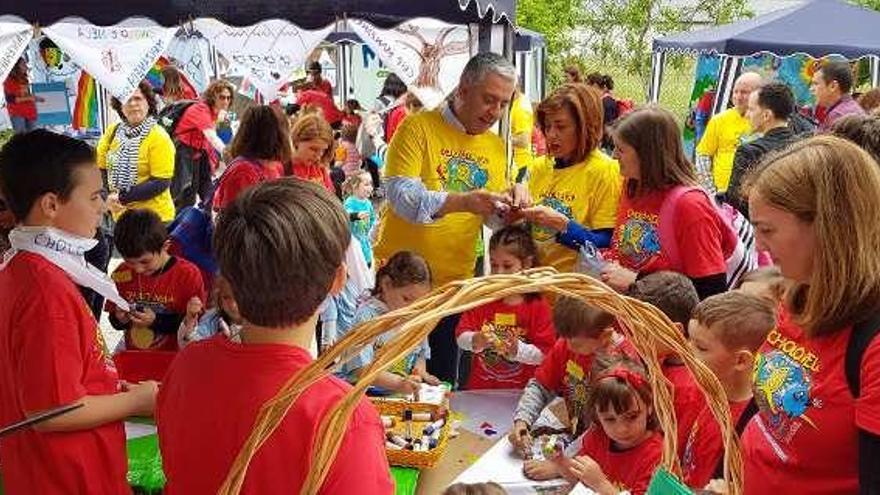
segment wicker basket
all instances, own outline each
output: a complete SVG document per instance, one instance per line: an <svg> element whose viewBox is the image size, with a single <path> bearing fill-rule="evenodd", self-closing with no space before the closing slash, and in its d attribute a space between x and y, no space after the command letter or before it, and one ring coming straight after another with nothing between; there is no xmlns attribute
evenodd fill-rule
<svg viewBox="0 0 880 495"><path fill-rule="evenodd" d="M514 275L496 275L448 284L409 306L360 325L308 367L289 379L276 396L261 407L252 432L239 453L219 491L221 495L238 494L244 481L249 463L255 453L278 426L302 392L340 366L337 359L352 355L392 328L399 328L396 335L375 354L373 362L363 370L359 380L333 410L322 419L314 448L315 455L301 490L302 494L317 494L340 447L348 421L367 388L383 370L387 369L421 343L441 319L513 295L541 292L579 298L616 316L623 332L631 341L646 365L654 394L654 406L660 425L665 430L661 467L680 478L681 470L676 453L676 421L673 411L671 385L661 373L661 360L671 354L679 356L693 374L707 401L707 406L721 427L725 448L725 477L731 495L742 494L742 464L737 436L731 421L727 399L719 381L693 354L683 336L666 316L653 306L621 295L599 281L583 274L568 273L562 274L545 268Z"/></svg>
<svg viewBox="0 0 880 495"><path fill-rule="evenodd" d="M400 450L386 449L387 457L390 465L423 469L435 467L447 449L450 426L451 422L447 420L441 428L437 446L433 449L426 451ZM410 410L416 413L422 412L435 413L444 406L421 403L379 399L371 400L381 415L399 418L394 427L385 431L392 431L402 436L405 434L406 426L401 419L405 410ZM413 431L420 432L432 422L412 421Z"/></svg>

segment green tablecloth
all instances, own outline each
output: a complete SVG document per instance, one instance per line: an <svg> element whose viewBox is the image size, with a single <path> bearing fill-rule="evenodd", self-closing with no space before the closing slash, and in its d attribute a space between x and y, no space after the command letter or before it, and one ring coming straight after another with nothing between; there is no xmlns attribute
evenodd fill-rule
<svg viewBox="0 0 880 495"><path fill-rule="evenodd" d="M158 439L154 434L127 441L127 447L129 462L128 482L140 494L148 495L161 493L165 481L158 444ZM414 495L416 491L420 472L416 469L409 468L391 467L391 473L396 485L395 495ZM0 487L0 495L2 495L2 487Z"/></svg>

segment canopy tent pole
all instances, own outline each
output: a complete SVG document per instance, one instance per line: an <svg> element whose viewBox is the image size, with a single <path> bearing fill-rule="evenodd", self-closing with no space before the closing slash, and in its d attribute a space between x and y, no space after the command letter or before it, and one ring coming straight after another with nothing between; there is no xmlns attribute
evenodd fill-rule
<svg viewBox="0 0 880 495"><path fill-rule="evenodd" d="M662 83L663 74L665 66L665 61L666 55L665 51L655 51L652 55L651 75L649 83L647 99L649 103L655 104L659 102L660 90Z"/></svg>
<svg viewBox="0 0 880 495"><path fill-rule="evenodd" d="M712 115L716 115L726 109L731 97L735 80L738 74L739 68L741 64L742 58L737 56L721 55L721 66L718 78L719 85L713 105Z"/></svg>
<svg viewBox="0 0 880 495"><path fill-rule="evenodd" d="M871 85L874 89L880 87L880 56L876 55L872 55L868 57L870 70L871 81Z"/></svg>

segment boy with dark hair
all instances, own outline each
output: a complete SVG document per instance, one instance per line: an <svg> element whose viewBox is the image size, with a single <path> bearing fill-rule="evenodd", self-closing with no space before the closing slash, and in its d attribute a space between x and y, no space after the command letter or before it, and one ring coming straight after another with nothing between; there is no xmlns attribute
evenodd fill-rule
<svg viewBox="0 0 880 495"><path fill-rule="evenodd" d="M177 332L187 311L187 305L196 299L200 302L206 301L206 293L201 275L197 267L185 259L170 255L166 228L158 215L150 209L132 209L124 212L117 222L114 232L115 245L125 261L112 273L112 278L123 298L133 306L127 312L111 302L106 303L112 327L125 332L125 346L127 350L178 350Z"/></svg>
<svg viewBox="0 0 880 495"><path fill-rule="evenodd" d="M19 225L10 233L11 249L0 269L0 382L0 426L14 423L45 410L79 402L83 407L4 437L0 443L4 483L7 493L67 494L72 493L107 494L128 493L124 428L121 420L132 415L151 415L157 389L155 381L121 386L95 320L76 286L88 287L123 306L127 305L106 276L87 265L82 254L96 244L93 238L104 210L101 179L92 148L83 142L41 129L13 137L0 152L0 188L6 203Z"/></svg>
<svg viewBox="0 0 880 495"><path fill-rule="evenodd" d="M653 273L638 280L630 289L629 296L655 306L663 312L686 337L688 325L694 309L700 301L691 279L679 273L667 271ZM678 444L678 452L681 452L689 431L702 410L706 408L705 399L693 376L689 370L677 356L666 356L661 363L662 373L673 385L673 406L677 421Z"/></svg>
<svg viewBox="0 0 880 495"><path fill-rule="evenodd" d="M750 418L758 411L752 393L752 377L756 353L776 324L774 306L768 299L738 291L732 291L707 298L698 305L690 322L690 342L695 353L718 378L725 391L730 407L732 421L738 433L742 432ZM685 483L694 488L701 489L712 479L723 477L721 462L724 452L723 440L717 423L710 412L703 410L689 433L682 455L682 466Z"/></svg>
<svg viewBox="0 0 880 495"><path fill-rule="evenodd" d="M512 444L526 457L531 452L532 436L531 428L545 407L557 397L563 397L571 428L567 432L573 440L589 426L590 416L586 409L586 388L589 383L594 360L598 354L614 354L621 353L635 356L635 352L628 341L614 331L615 317L610 314L577 298L559 297L553 309L553 320L558 339L526 386L514 414L514 425L509 437ZM535 461L527 460L523 467L527 477L537 480L549 479L561 476L555 463L548 461Z"/></svg>
<svg viewBox="0 0 880 495"><path fill-rule="evenodd" d="M217 493L252 428L261 406L291 378L309 366L319 307L329 294L338 294L345 282L344 253L351 240L347 216L336 198L316 184L288 177L247 189L220 214L214 237L214 246L220 270L230 285L244 323L240 333L241 345L219 337L192 343L181 351L165 378L158 402L159 439L169 493ZM311 464L319 423L351 388L332 375L313 383L295 402L276 431L251 461L241 494L298 494ZM394 489L385 453L384 431L376 410L363 398L353 413L339 451L319 492L325 494L357 492L361 495L389 495Z"/></svg>

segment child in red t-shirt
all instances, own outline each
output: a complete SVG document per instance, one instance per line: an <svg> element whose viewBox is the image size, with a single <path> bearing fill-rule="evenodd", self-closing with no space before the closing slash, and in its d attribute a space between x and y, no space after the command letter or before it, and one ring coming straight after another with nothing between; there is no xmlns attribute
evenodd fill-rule
<svg viewBox="0 0 880 495"><path fill-rule="evenodd" d="M555 338L550 306L540 294L510 296L466 312L462 316L456 330L457 342L460 348L474 353L469 377L465 389L522 389L533 376L536 368L553 345ZM495 232L490 239L489 248L491 274L513 274L536 266L538 259L537 248L529 231L521 226L509 226Z"/></svg>
<svg viewBox="0 0 880 495"><path fill-rule="evenodd" d="M661 459L662 447L662 436L653 408L652 391L644 370L638 362L627 358L619 358L606 364L599 362L591 384L587 407L596 420L584 436L582 448L577 456L571 459L556 457L555 461L566 477L576 479L600 495L615 495L624 491L634 495L644 494Z"/></svg>
<svg viewBox="0 0 880 495"><path fill-rule="evenodd" d="M590 418L586 408L586 401L591 371L595 357L602 354L635 354L630 344L620 335L615 333L613 327L615 321L612 315L575 298L560 297L553 308L553 323L559 338L546 356L525 388L514 415L514 425L509 437L511 442L523 457L529 459L534 436L539 436L542 432L532 428L546 406L557 397L563 397L569 424L564 432L572 439L584 431L589 424ZM528 459L524 465L524 473L531 479L551 479L559 476L558 466L554 463Z"/></svg>
<svg viewBox="0 0 880 495"><path fill-rule="evenodd" d="M169 243L165 227L158 215L149 209L127 210L119 219L114 230L114 243L125 261L113 272L112 277L122 297L132 305L131 311L122 310L109 300L106 306L112 327L125 331L125 349L131 351L148 350L173 351L178 349L177 333L191 300L206 301L206 295L201 275L197 267L185 259L168 254Z"/></svg>
<svg viewBox="0 0 880 495"><path fill-rule="evenodd" d="M697 293L691 280L679 273L667 271L661 271L646 276L635 282L628 292L631 297L651 304L661 310L685 336L692 313L699 301ZM704 396L690 371L677 356L666 356L661 363L661 368L664 375L673 386L673 406L677 422L677 451L682 453L687 435L700 413L707 407Z"/></svg>
<svg viewBox="0 0 880 495"><path fill-rule="evenodd" d="M285 383L314 363L308 350L313 347L319 307L329 294L339 294L346 281L344 254L351 240L347 216L337 199L317 185L289 178L260 184L242 193L220 216L213 235L219 269L232 288L243 323L240 344L220 336L192 343L181 350L165 377L158 399L157 420L167 494L217 493L250 433L263 404L274 396ZM299 493L314 461L319 424L352 388L341 380L330 376L317 380L301 393L277 428L250 461L239 493L265 495ZM385 453L384 429L375 408L362 397L346 425L339 450L317 493L326 495L356 491L361 495L388 495L395 491Z"/></svg>
<svg viewBox="0 0 880 495"><path fill-rule="evenodd" d="M335 191L329 172L329 165L335 155L335 143L332 130L329 125L320 115L312 114L307 114L298 118L293 124L291 130L291 137L294 148L292 164L292 175L298 178L317 183L322 186L330 192Z"/></svg>
<svg viewBox="0 0 880 495"><path fill-rule="evenodd" d="M756 353L763 343L768 333L775 325L775 307L764 298L738 291L732 291L707 298L698 305L689 326L689 339L696 355L715 373L724 389L730 406L732 421L738 433L743 431L748 421L758 410L752 394L752 376ZM724 453L723 439L717 422L708 410L703 409L688 434L685 447L680 451L684 480L693 489L703 489L711 479L723 478L722 458Z"/></svg>
<svg viewBox="0 0 880 495"><path fill-rule="evenodd" d="M81 141L40 129L13 137L0 152L0 186L4 200L19 224L10 234L11 256L0 267L0 370L0 427L16 423L43 411L71 404L81 404L81 408L4 436L0 442L3 482L7 494L58 494L85 493L103 495L129 493L123 419L129 416L153 414L157 383L121 384L93 315L76 285L85 285L109 298L121 300L106 275L87 269L83 254L94 245L93 237L104 211L101 174L97 167L93 149Z"/></svg>

